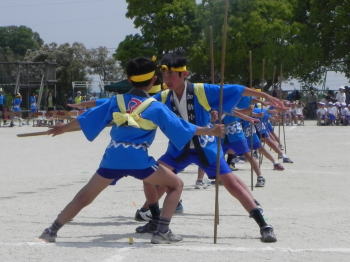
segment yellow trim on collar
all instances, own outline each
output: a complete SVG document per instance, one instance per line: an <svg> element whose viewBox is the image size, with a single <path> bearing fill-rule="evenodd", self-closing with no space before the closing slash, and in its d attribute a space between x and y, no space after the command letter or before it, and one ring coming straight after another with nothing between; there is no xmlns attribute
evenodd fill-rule
<svg viewBox="0 0 350 262"><path fill-rule="evenodd" d="M143 82L149 80L155 75L155 71L150 72L145 74L138 75L134 75L130 77L130 80L134 82Z"/></svg>
<svg viewBox="0 0 350 262"><path fill-rule="evenodd" d="M161 85L160 84L158 85L151 86L153 87L149 90L148 89L148 93L152 93L153 94L157 93L161 91Z"/></svg>

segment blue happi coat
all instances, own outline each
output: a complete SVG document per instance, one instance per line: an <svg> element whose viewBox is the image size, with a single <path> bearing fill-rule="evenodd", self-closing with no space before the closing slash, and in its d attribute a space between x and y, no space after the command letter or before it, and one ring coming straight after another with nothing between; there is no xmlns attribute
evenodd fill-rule
<svg viewBox="0 0 350 262"><path fill-rule="evenodd" d="M199 89L201 89L210 108L205 108L203 105L203 96L199 99L199 95L195 92L194 101L195 124L199 126L210 126L210 110L219 110L219 104L220 86L211 84L195 84L195 88L199 86ZM239 85L224 85L223 92L223 112L231 112L240 99L246 87ZM206 135L204 136L199 136L200 145L210 165L216 162L217 147L217 141L216 137ZM169 141L168 148L166 153L175 158L179 157L184 151L184 149L180 149L173 144L172 141ZM173 110L171 103L170 96L173 95L173 91L170 91L166 98L163 102L168 106L170 110ZM162 101L162 95L161 93L154 96L157 100ZM167 90L162 92L168 92ZM222 151L220 155L223 155Z"/></svg>
<svg viewBox="0 0 350 262"><path fill-rule="evenodd" d="M154 165L156 162L154 158L148 155L148 147L152 144L157 129L147 130L130 126L119 126L113 125L110 132L111 140L106 149L100 164L100 168L115 169L144 169ZM157 101L150 104L141 114L141 117L152 122L161 129L164 134L166 135L177 150L181 150L190 140L194 134L197 127L179 118L165 106ZM115 96L109 99L105 99L105 101L95 107L90 109L78 117L77 119L83 132L87 139L91 141L95 139L98 135L113 119L113 113L122 111L119 107ZM123 95L126 109L131 112L144 101L148 97L138 96L128 93Z"/></svg>

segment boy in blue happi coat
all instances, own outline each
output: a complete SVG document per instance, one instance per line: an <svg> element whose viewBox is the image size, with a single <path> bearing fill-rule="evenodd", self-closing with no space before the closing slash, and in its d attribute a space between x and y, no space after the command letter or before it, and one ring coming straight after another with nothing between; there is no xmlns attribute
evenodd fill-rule
<svg viewBox="0 0 350 262"><path fill-rule="evenodd" d="M182 118L198 125L203 126L210 125L210 110L218 110L219 106L219 95L220 89L218 85L204 84L193 84L185 80L189 75L186 66L187 62L185 58L179 55L174 54L167 54L161 59L162 77L164 82L168 87L170 91L164 91L157 95L155 97L163 102L174 112ZM215 178L216 174L216 166L217 140L211 136L195 136L184 148L179 150L170 140L167 151L158 161L175 172L179 172L191 164L195 164L205 171L210 178ZM238 199L243 206L255 220L260 227L261 239L264 242L275 242L276 238L272 226L267 224L250 191L240 178L234 175L224 159L222 151L218 153L221 155L220 162L220 179L225 187L232 196ZM281 101L264 93L260 93L240 85L225 85L223 89L223 112L230 112L238 102L242 95L259 96L263 97L271 102L278 107L284 107ZM141 228L137 228L137 232L153 232L152 220ZM148 195L156 195L162 193L151 186L145 186Z"/></svg>
<svg viewBox="0 0 350 262"><path fill-rule="evenodd" d="M177 242L182 240L181 236L173 234L169 228L170 221L180 197L182 191L183 183L174 173L165 167L158 164L148 153L148 148L153 142L158 125L160 128L178 150L182 149L194 135L221 135L225 132L223 125L217 125L213 128L199 127L179 118L161 103L148 96L147 90L151 88L156 78L155 74L156 66L152 61L145 58L136 58L129 62L126 69L128 77L134 88L128 93L107 99L99 105L87 111L68 124L60 126L56 126L47 132L54 136L67 132L81 129L88 140L93 141L112 120L114 124L110 132L111 140L107 147L97 170L90 180L77 194L58 216L54 223L41 234L39 238L47 242L55 242L58 230L67 222L75 217L82 209L93 201L97 195L109 185L116 182L121 178L129 175L153 185L165 186L169 189L165 198L162 213L159 212L157 201L151 202L150 208L155 218L153 222L157 223L157 228L152 237L151 242L155 244Z"/></svg>

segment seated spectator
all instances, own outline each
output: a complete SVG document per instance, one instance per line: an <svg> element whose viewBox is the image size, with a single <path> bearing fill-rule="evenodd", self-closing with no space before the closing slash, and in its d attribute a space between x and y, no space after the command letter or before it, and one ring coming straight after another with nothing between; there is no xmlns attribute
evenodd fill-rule
<svg viewBox="0 0 350 262"><path fill-rule="evenodd" d="M326 125L327 123L327 112L328 114L326 106L324 102L319 102L318 104L318 108L316 113L317 117L317 125Z"/></svg>

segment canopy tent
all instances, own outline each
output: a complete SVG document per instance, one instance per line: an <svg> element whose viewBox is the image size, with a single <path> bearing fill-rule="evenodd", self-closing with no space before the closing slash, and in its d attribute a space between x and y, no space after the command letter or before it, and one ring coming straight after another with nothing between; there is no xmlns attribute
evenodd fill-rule
<svg viewBox="0 0 350 262"><path fill-rule="evenodd" d="M128 92L132 87L132 86L128 80L123 80L118 82L110 84L104 86L104 90L109 92L113 92L120 93L120 94Z"/></svg>
<svg viewBox="0 0 350 262"><path fill-rule="evenodd" d="M333 71L328 71L326 76L325 79L325 83L321 83L317 85L312 86L318 90L338 90L340 86L350 86L349 78L348 80L345 76L345 74ZM302 89L302 83L296 79L289 79L287 80L282 82L282 87L281 87L283 91L291 91L296 90L301 91Z"/></svg>

